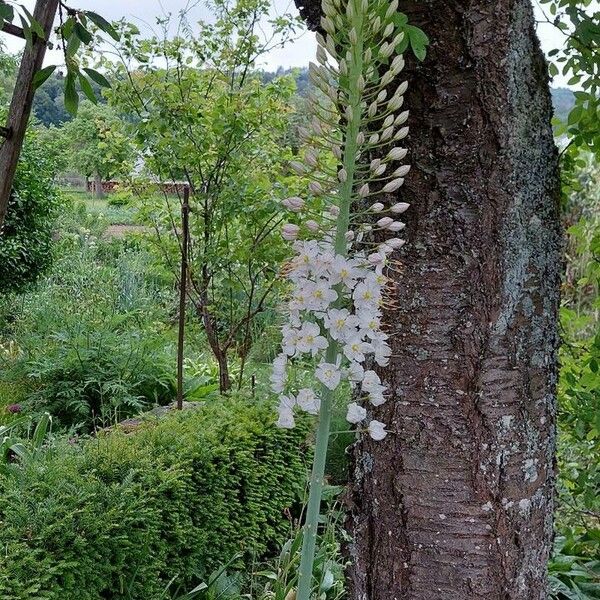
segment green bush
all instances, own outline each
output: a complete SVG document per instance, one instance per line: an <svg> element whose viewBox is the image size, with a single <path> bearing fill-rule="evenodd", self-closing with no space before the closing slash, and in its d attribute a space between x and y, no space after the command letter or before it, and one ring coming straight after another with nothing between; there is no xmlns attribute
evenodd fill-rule
<svg viewBox="0 0 600 600"><path fill-rule="evenodd" d="M0 293L21 290L38 279L50 266L52 259L52 244L53 228L59 202L58 194L53 183L54 165L35 132L30 132L21 155L6 218L0 233Z"/></svg>
<svg viewBox="0 0 600 600"><path fill-rule="evenodd" d="M305 488L306 470L303 453L307 431L305 426L292 431L277 430L272 424L274 417L269 408L237 398L223 399L146 424L133 433L115 432L75 445L66 443L49 451L0 480L0 599L87 600L109 599L158 600L174 577L170 591L189 589L239 552L247 564L273 550L290 532L288 513L296 509Z"/></svg>

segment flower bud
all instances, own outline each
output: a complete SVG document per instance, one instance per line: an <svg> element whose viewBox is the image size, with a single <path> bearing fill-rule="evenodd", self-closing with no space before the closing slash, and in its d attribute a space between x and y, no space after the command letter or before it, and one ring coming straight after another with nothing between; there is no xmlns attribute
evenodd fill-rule
<svg viewBox="0 0 600 600"><path fill-rule="evenodd" d="M394 132L394 128L395 127L392 126L388 127L382 132L381 137L381 141L385 141L389 140L392 136Z"/></svg>
<svg viewBox="0 0 600 600"><path fill-rule="evenodd" d="M369 138L368 143L371 145L376 145L379 141L379 135L377 134L372 134Z"/></svg>
<svg viewBox="0 0 600 600"><path fill-rule="evenodd" d="M377 252L378 253L373 253L368 256L367 259L370 264L375 265L381 265L385 263L386 259L385 255Z"/></svg>
<svg viewBox="0 0 600 600"><path fill-rule="evenodd" d="M325 49L321 46L317 46L317 50L316 55L318 61L322 64L326 64L327 62L327 55Z"/></svg>
<svg viewBox="0 0 600 600"><path fill-rule="evenodd" d="M394 23L389 22L385 28L382 34L383 37L385 38L389 36L394 32L395 28Z"/></svg>
<svg viewBox="0 0 600 600"><path fill-rule="evenodd" d="M406 157L408 150L404 148L398 147L396 147L391 150L390 151L387 156L387 159L390 160L394 161L401 160Z"/></svg>
<svg viewBox="0 0 600 600"><path fill-rule="evenodd" d="M372 60L372 50L370 47L365 51L364 56L364 62L366 63L370 63Z"/></svg>
<svg viewBox="0 0 600 600"><path fill-rule="evenodd" d="M402 202L393 205L390 209L391 212L397 214L401 214L405 212L410 206L410 204Z"/></svg>
<svg viewBox="0 0 600 600"><path fill-rule="evenodd" d="M335 24L331 17L327 16L321 18L321 25L322 29L328 33L333 34L335 33Z"/></svg>
<svg viewBox="0 0 600 600"><path fill-rule="evenodd" d="M349 35L349 39L351 43L351 44L356 45L358 41L358 36L355 28L354 27L350 30ZM351 3L351 2L347 3L350 7Z"/></svg>
<svg viewBox="0 0 600 600"><path fill-rule="evenodd" d="M395 93L395 95L400 96L404 95L406 92L408 88L408 81L403 81L398 87Z"/></svg>
<svg viewBox="0 0 600 600"><path fill-rule="evenodd" d="M393 232L398 232L402 230L406 227L405 223L400 222L398 221L394 221L394 222L387 226L386 229Z"/></svg>
<svg viewBox="0 0 600 600"><path fill-rule="evenodd" d="M391 238L385 242L386 244L394 249L396 249L400 248L405 245L406 241L402 239L398 238Z"/></svg>
<svg viewBox="0 0 600 600"><path fill-rule="evenodd" d="M305 225L311 232L315 233L320 230L319 229L319 225L316 221L312 220L307 220L309 221L306 221Z"/></svg>
<svg viewBox="0 0 600 600"><path fill-rule="evenodd" d="M395 136L394 137L394 141L398 141L403 139L406 138L409 132L409 128L408 127L404 127L400 129L399 129Z"/></svg>
<svg viewBox="0 0 600 600"><path fill-rule="evenodd" d="M391 181L384 186L382 190L383 193L391 193L395 191L400 188L403 184L404 183L404 179L402 178L398 178Z"/></svg>
<svg viewBox="0 0 600 600"><path fill-rule="evenodd" d="M346 232L345 237L346 241L353 241L355 237L355 235L354 231L350 230Z"/></svg>
<svg viewBox="0 0 600 600"><path fill-rule="evenodd" d="M366 182L365 184L363 184L359 190L358 194L360 198L364 198L368 196L370 191L369 186Z"/></svg>
<svg viewBox="0 0 600 600"><path fill-rule="evenodd" d="M385 207L382 203L374 203L370 208L371 211L377 213L379 213L383 211ZM392 220L393 219L390 219L390 223Z"/></svg>
<svg viewBox="0 0 600 600"><path fill-rule="evenodd" d="M407 175L411 168L411 165L402 165L395 170L392 175L394 177L403 177Z"/></svg>
<svg viewBox="0 0 600 600"><path fill-rule="evenodd" d="M395 120L394 124L397 126L404 125L402 124L406 123L409 117L409 111L404 111L398 115Z"/></svg>
<svg viewBox="0 0 600 600"><path fill-rule="evenodd" d="M391 225L394 221L393 218L389 217L383 217L376 222L377 226L382 228L386 228Z"/></svg>
<svg viewBox="0 0 600 600"><path fill-rule="evenodd" d="M398 74L404 69L405 63L403 55L397 55L393 60L391 65L391 69L394 73L396 75Z"/></svg>
<svg viewBox="0 0 600 600"><path fill-rule="evenodd" d="M308 186L310 191L312 194L317 196L323 194L324 191L320 183L315 181L311 181Z"/></svg>
<svg viewBox="0 0 600 600"><path fill-rule="evenodd" d="M383 102L386 100L387 96L387 90L383 89L378 93L377 100L379 102Z"/></svg>
<svg viewBox="0 0 600 600"><path fill-rule="evenodd" d="M390 70L388 70L383 76L381 79L380 84L382 86L386 86L390 83L391 83L394 78L395 74Z"/></svg>
<svg viewBox="0 0 600 600"><path fill-rule="evenodd" d="M291 161L289 164L290 169L296 173L298 175L304 175L306 172L305 168L302 164L297 161Z"/></svg>
<svg viewBox="0 0 600 600"><path fill-rule="evenodd" d="M342 183L346 182L348 177L346 169L343 168L338 171L338 180Z"/></svg>
<svg viewBox="0 0 600 600"><path fill-rule="evenodd" d="M339 216L340 212L340 210L338 206L336 205L331 205L328 210L328 211L331 215L335 217Z"/></svg>
<svg viewBox="0 0 600 600"><path fill-rule="evenodd" d="M340 74L345 76L348 75L348 68L347 63L345 59L341 59L339 65L339 70Z"/></svg>
<svg viewBox="0 0 600 600"><path fill-rule="evenodd" d="M378 108L378 104L377 101L372 102L369 107L367 113L369 118L373 118L377 113Z"/></svg>
<svg viewBox="0 0 600 600"><path fill-rule="evenodd" d="M377 33L381 27L382 23L380 16L376 16L371 26L373 33Z"/></svg>
<svg viewBox="0 0 600 600"><path fill-rule="evenodd" d="M370 169L373 171L375 171L382 163L381 159L373 159L370 164Z"/></svg>
<svg viewBox="0 0 600 600"><path fill-rule="evenodd" d="M399 32L401 33L397 34L393 41L391 43L392 52L395 51L396 46L397 46L403 41L404 37L404 32Z"/></svg>
<svg viewBox="0 0 600 600"><path fill-rule="evenodd" d="M363 132L362 131L358 133L356 140L357 145L363 145L365 142L365 136Z"/></svg>
<svg viewBox="0 0 600 600"><path fill-rule="evenodd" d="M394 115L388 115L384 121L382 126L384 127L382 128L386 128L390 126L394 123Z"/></svg>
<svg viewBox="0 0 600 600"><path fill-rule="evenodd" d="M289 241L293 241L297 239L300 229L297 225L288 223L283 226L282 231L282 236L285 240Z"/></svg>
<svg viewBox="0 0 600 600"><path fill-rule="evenodd" d="M390 100L387 107L389 111L395 112L396 111L401 108L404 102L404 97L402 96L398 96L394 95Z"/></svg>
<svg viewBox="0 0 600 600"><path fill-rule="evenodd" d="M385 18L386 20L390 18L397 12L399 3L399 0L392 0L385 14Z"/></svg>
<svg viewBox="0 0 600 600"><path fill-rule="evenodd" d="M374 175L376 177L378 177L384 174L387 168L387 165L385 164L381 164L376 170L375 168Z"/></svg>
<svg viewBox="0 0 600 600"><path fill-rule="evenodd" d="M281 202L283 206L294 212L299 212L303 208L305 203L303 199L299 197L291 197L286 199Z"/></svg>

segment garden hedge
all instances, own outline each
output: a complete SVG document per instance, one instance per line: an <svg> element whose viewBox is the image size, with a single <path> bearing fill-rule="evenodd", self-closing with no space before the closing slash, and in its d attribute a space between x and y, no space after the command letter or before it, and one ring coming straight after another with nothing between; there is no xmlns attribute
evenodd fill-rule
<svg viewBox="0 0 600 600"><path fill-rule="evenodd" d="M273 427L273 415L268 408L240 399L224 399L144 424L133 432L112 432L80 443L66 442L0 480L0 599L79 600L120 599L151 600L170 597L174 589L188 590L205 578L211 571L239 553L249 562L274 549L289 533L288 509L296 511L305 488L306 468L303 449L307 435L306 426L284 432ZM168 594L163 595L168 583L175 578Z"/></svg>

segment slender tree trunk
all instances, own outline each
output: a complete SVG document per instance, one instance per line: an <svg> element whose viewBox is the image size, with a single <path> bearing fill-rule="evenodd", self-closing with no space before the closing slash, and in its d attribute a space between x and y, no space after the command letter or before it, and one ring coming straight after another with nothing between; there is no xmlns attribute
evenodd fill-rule
<svg viewBox="0 0 600 600"><path fill-rule="evenodd" d="M383 443L364 439L355 446L348 526L353 537L349 578L353 600L541 600L547 598L546 563L551 547L554 475L557 324L562 245L558 205L557 157L550 126L551 108L546 67L536 38L530 0L409 1L400 3L412 23L421 26L433 40L427 60L417 66L412 58L403 77L411 82L405 105L411 112L408 146L413 169L398 197L413 204L406 218L409 242L400 256L393 307L386 313L395 356L382 374L391 391L390 401L372 415L388 424L391 433ZM304 13L314 23L317 2L305 2Z"/></svg>
<svg viewBox="0 0 600 600"><path fill-rule="evenodd" d="M104 189L103 191L102 177L99 172L94 172L94 197L97 199L103 199L105 196Z"/></svg>
<svg viewBox="0 0 600 600"><path fill-rule="evenodd" d="M0 138L0 229L4 222L19 158L24 141L28 122L31 112L35 90L33 81L36 73L41 69L43 62L49 37L59 4L58 0L38 0L35 6L33 17L39 23L45 34L46 39L42 40L34 34L33 43L27 46L23 53L4 133L5 139ZM15 28L5 27L5 31L15 34Z"/></svg>

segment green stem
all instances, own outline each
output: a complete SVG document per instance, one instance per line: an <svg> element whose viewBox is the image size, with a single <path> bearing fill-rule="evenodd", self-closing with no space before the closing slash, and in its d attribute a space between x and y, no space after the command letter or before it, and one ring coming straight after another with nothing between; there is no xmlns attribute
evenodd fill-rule
<svg viewBox="0 0 600 600"><path fill-rule="evenodd" d="M312 585L318 526L323 487L331 422L334 393L323 386L321 396L321 408L319 416L309 494L304 530L301 560L298 579L297 600L310 600ZM363 69L363 43L362 32L363 26L362 1L352 0L355 7L353 25L358 35L358 43L351 48L352 60L349 66L349 100L353 117L347 128L344 143L344 155L343 166L347 174L346 181L340 185L339 213L335 242L335 253L343 256L347 255L347 246L346 235L349 229L353 187L355 178L357 151L357 139L360 129L362 115L361 104L361 92L358 88L358 82ZM326 361L332 364L336 362L338 351L337 343L328 337L329 345L326 355Z"/></svg>

